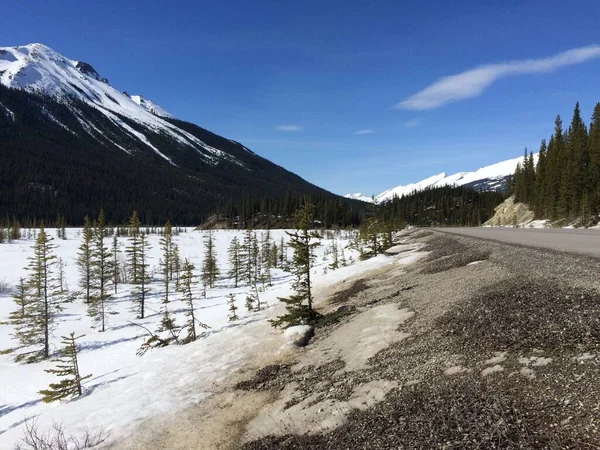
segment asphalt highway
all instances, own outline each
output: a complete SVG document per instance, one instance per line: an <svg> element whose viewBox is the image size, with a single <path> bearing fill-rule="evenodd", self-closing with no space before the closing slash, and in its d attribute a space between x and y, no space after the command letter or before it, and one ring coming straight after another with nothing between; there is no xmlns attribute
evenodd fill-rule
<svg viewBox="0 0 600 450"><path fill-rule="evenodd" d="M544 248L548 248L560 251L579 253L596 256L600 257L600 229L547 229L519 228L465 227L463 228L433 228L433 230L441 232L468 236L495 241Z"/></svg>

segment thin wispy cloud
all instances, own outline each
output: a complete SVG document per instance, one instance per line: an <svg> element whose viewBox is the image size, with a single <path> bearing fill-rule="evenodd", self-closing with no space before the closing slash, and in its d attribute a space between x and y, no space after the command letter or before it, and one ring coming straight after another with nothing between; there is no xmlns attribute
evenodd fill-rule
<svg viewBox="0 0 600 450"><path fill-rule="evenodd" d="M363 130L359 130L353 133L355 135L360 135L373 134L374 132L374 130L370 129L361 129Z"/></svg>
<svg viewBox="0 0 600 450"><path fill-rule="evenodd" d="M290 132L302 131L302 127L298 125L290 124L283 124L278 126L275 128L279 131Z"/></svg>
<svg viewBox="0 0 600 450"><path fill-rule="evenodd" d="M549 73L566 66L578 64L596 58L600 57L600 45L592 45L566 51L547 58L515 61L505 63L480 66L458 74L442 78L414 95L398 103L395 107L410 110L425 110L438 108L449 103L472 98L480 95L490 86L499 79L511 76L539 73Z"/></svg>
<svg viewBox="0 0 600 450"><path fill-rule="evenodd" d="M422 121L421 117L407 121L402 125L406 128L413 128L419 126Z"/></svg>

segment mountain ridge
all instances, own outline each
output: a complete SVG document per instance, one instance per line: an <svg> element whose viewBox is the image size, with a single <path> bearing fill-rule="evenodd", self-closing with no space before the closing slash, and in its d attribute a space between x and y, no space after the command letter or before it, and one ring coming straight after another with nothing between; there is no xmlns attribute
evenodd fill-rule
<svg viewBox="0 0 600 450"><path fill-rule="evenodd" d="M402 197L425 189L446 186L464 186L471 187L480 191L497 191L506 189L509 178L513 175L518 163L522 164L525 156L505 160L482 167L474 171L458 172L449 176L445 171L417 182L394 187L374 196L374 201L377 205L391 200L395 197ZM369 197L362 193L345 194L346 198L372 203L373 197ZM538 154L534 154L534 161L537 161Z"/></svg>

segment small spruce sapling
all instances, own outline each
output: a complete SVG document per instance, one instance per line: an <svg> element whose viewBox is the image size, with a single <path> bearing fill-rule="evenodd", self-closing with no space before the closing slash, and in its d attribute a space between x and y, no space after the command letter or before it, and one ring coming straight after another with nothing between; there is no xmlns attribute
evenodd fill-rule
<svg viewBox="0 0 600 450"><path fill-rule="evenodd" d="M236 321L239 320L239 316L237 314L238 307L236 306L235 301L235 294L231 293L228 295L228 299L227 301L229 313L228 318L230 322Z"/></svg>
<svg viewBox="0 0 600 450"><path fill-rule="evenodd" d="M68 336L62 336L62 342L65 347L61 350L59 359L54 360L57 364L55 368L45 370L45 372L57 375L63 379L56 383L51 383L48 389L39 391L43 396L42 400L47 403L73 397L77 397L82 395L82 381L89 379L92 375L81 376L78 363L76 341L85 335L75 337L74 332Z"/></svg>

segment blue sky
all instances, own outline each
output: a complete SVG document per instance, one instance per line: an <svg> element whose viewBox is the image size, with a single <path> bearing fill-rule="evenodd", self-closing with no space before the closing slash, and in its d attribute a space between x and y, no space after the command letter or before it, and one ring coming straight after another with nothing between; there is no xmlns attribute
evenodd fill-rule
<svg viewBox="0 0 600 450"><path fill-rule="evenodd" d="M469 170L523 154L524 146L536 151L542 138L549 136L556 113L568 123L576 100L581 102L584 118L589 119L594 104L600 100L600 49L595 48L559 55L564 52L600 44L600 1L415 2L385 1L169 1L39 1L3 0L0 18L0 47L40 42L73 59L87 61L116 88L147 97L183 119L245 144L256 152L316 184L337 193L362 192L371 195L400 184L412 183L435 173ZM440 83L441 78L464 74ZM467 72L483 65L487 69Z"/></svg>

